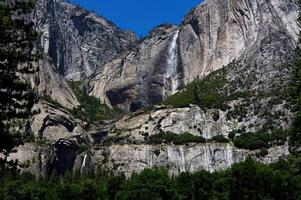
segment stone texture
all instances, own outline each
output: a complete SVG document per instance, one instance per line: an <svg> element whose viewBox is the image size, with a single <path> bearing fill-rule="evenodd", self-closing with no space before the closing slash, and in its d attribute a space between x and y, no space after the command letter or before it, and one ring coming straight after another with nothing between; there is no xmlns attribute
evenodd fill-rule
<svg viewBox="0 0 301 200"><path fill-rule="evenodd" d="M52 150L52 148L50 147L42 147L36 144L31 143L27 143L21 146L17 147L16 146L15 152L11 153L9 157L8 156L8 160L17 161L22 166L21 170L24 171L30 172L38 176L46 176L48 173L48 164Z"/></svg>
<svg viewBox="0 0 301 200"><path fill-rule="evenodd" d="M89 76L97 69L114 58L115 56L136 43L136 37L133 32L123 31L116 27L115 25L104 18L96 15L95 13L86 11L78 6L62 0L38 0L36 9L32 14L31 18L34 22L37 29L42 32L41 42L40 42L45 54L49 55L52 59L58 71L67 78L70 79L78 80L85 76Z"/></svg>
<svg viewBox="0 0 301 200"><path fill-rule="evenodd" d="M206 170L211 172L223 170L227 169L233 164L244 160L249 155L256 159L254 150L253 152L244 150L240 150L228 144L198 144L192 145L180 146L160 145L156 146L152 145L113 145L108 147L104 147L101 149L94 152L94 165L106 171L125 174L128 178L134 173L138 173L147 168L162 167L167 167L170 175L177 175L182 172L196 172L202 170ZM259 161L269 164L278 160L282 156L288 155L288 147L287 146L276 147L269 150L269 155Z"/></svg>
<svg viewBox="0 0 301 200"><path fill-rule="evenodd" d="M38 67L39 65L39 70L35 77L34 77L32 82L33 88L36 88L40 96L48 97L56 101L65 107L71 109L79 105L79 103L74 94L72 90L65 81L63 77L56 72L53 65L52 65L50 60L46 58L45 58L37 63Z"/></svg>
<svg viewBox="0 0 301 200"><path fill-rule="evenodd" d="M103 101L110 105L117 105L124 109L128 110L135 111L146 105L150 102L157 103L162 102L164 95L164 90L167 90L166 94L170 94L171 87L164 84L166 71L165 67L168 63L169 55L168 51L177 27L173 26L161 26L155 30L146 38L145 38L135 50L126 52L116 59L104 66L103 70L95 74L89 83L89 94L98 97Z"/></svg>
<svg viewBox="0 0 301 200"><path fill-rule="evenodd" d="M32 108L38 113L32 117L31 129L37 138L45 138L47 141L54 142L62 138L71 138L77 135L81 135L83 131L81 127L79 122L74 120L71 116L69 112L62 108L58 108L58 107L52 104L45 101L41 101Z"/></svg>
<svg viewBox="0 0 301 200"><path fill-rule="evenodd" d="M132 138L136 141L144 141L144 135L146 134L150 136L156 134L161 130L165 132L171 132L177 134L189 133L197 136L201 136L207 139L211 139L213 137L217 135L222 135L226 138L228 137L228 133L232 130L240 129L244 124L238 123L237 119L227 119L226 116L227 112L222 112L224 111L214 109L210 110L204 110L195 106L188 108L160 109L156 111L152 111L148 113L139 114L135 116L126 116L122 119L118 121L114 124L114 128L110 133L110 135L114 135L116 132L120 136L125 136ZM218 112L218 119L216 120L214 119L214 115Z"/></svg>
<svg viewBox="0 0 301 200"><path fill-rule="evenodd" d="M75 154L77 146L69 145L73 143L69 140L60 140L52 146L38 147L37 145L27 144L16 148L17 152L11 154L8 160L17 160L27 166L22 168L22 171L28 171L41 176L48 174L56 170L62 175L68 170L72 169L81 173L86 172L100 170L115 174L123 174L128 178L134 173L138 173L147 168L162 167L167 167L170 175L177 175L182 172L196 172L202 170L206 170L212 172L228 169L233 164L244 160L249 156L256 160L266 164L272 163L289 154L288 145L281 146L270 148L266 157L257 158L255 154L259 151L250 151L238 149L229 144L221 144L217 143L205 144L193 144L176 146L172 145L118 145L104 146L96 150L95 149L81 154L76 157Z"/></svg>

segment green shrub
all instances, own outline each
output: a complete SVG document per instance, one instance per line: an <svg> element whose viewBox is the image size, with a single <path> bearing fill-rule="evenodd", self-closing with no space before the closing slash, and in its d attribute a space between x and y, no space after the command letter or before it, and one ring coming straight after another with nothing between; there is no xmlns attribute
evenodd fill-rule
<svg viewBox="0 0 301 200"><path fill-rule="evenodd" d="M78 152L79 154L84 152L88 150L90 148L85 144L81 144L80 146L79 144Z"/></svg>
<svg viewBox="0 0 301 200"><path fill-rule="evenodd" d="M273 129L271 133L271 140L272 140L274 144L279 145L284 145L287 140L287 135L288 135L284 130L278 129Z"/></svg>
<svg viewBox="0 0 301 200"><path fill-rule="evenodd" d="M212 136L212 140L219 143L228 143L229 141L230 140L226 138L222 135L218 135L213 137Z"/></svg>
<svg viewBox="0 0 301 200"><path fill-rule="evenodd" d="M229 140L230 139L233 139L235 137L236 133L235 131L231 131L228 135Z"/></svg>
<svg viewBox="0 0 301 200"><path fill-rule="evenodd" d="M150 136L147 142L149 144L160 144L164 143L168 144L172 143L176 145L181 145L191 143L205 143L206 141L203 137L199 136L195 136L189 133L180 134L180 135L169 132L165 132L161 130L160 132L154 135Z"/></svg>
<svg viewBox="0 0 301 200"><path fill-rule="evenodd" d="M88 122L92 122L97 121L114 118L120 115L121 114L121 110L115 108L111 109L104 104L102 104L100 100L94 97L87 95L82 87L83 82L79 81L75 82L69 82L70 87L72 88L77 98L81 105L71 111L73 115L77 118L81 119Z"/></svg>
<svg viewBox="0 0 301 200"><path fill-rule="evenodd" d="M265 148L261 148L259 152L255 154L257 155L256 156L257 158L264 157L267 155L268 155L268 150Z"/></svg>
<svg viewBox="0 0 301 200"><path fill-rule="evenodd" d="M183 133L185 134L178 135L174 138L173 143L176 145L180 145L190 143L205 143L206 141L203 137L199 136L195 136L189 133Z"/></svg>
<svg viewBox="0 0 301 200"><path fill-rule="evenodd" d="M231 108L227 104L228 101L234 100L240 97L246 97L247 93L235 92L230 95L222 93L223 88L227 82L223 75L224 73L222 68L210 74L203 79L195 81L189 84L185 89L185 90L169 97L165 100L164 104L175 107L186 107L190 105L190 104L194 104L199 106L203 108L214 108L224 110Z"/></svg>
<svg viewBox="0 0 301 200"><path fill-rule="evenodd" d="M234 145L238 148L240 148L252 150L263 148L268 148L269 146L269 135L265 133L259 132L255 133L244 133L239 136L235 137L234 141Z"/></svg>
<svg viewBox="0 0 301 200"><path fill-rule="evenodd" d="M268 132L261 131L254 133L242 133L241 135L234 138L234 144L236 147L241 148L252 150L264 148L268 148L275 145L284 145L287 140L287 134L284 130L278 129L272 129L271 133L266 133Z"/></svg>

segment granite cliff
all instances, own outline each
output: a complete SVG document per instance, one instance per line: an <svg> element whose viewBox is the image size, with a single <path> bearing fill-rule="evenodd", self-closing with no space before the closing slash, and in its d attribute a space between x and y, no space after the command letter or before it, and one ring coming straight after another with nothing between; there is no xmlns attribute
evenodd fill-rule
<svg viewBox="0 0 301 200"><path fill-rule="evenodd" d="M16 152L11 154L10 159L17 159L26 166L24 169L39 175L47 175L55 170L61 174L69 170L84 172L100 170L115 173L125 173L127 177L146 168L165 165L171 174L177 174L183 171L193 172L204 169L209 171L222 170L250 156L264 163L271 163L289 154L287 136L276 130L288 128L292 118L290 106L285 97L285 91L291 75L290 64L298 41L299 25L297 21L299 9L295 0L282 1L278 0L207 0L189 13L179 26L164 24L151 31L148 36L136 43L136 38L132 33L122 31L106 20L69 3L59 0L39 0L35 11L32 16L38 30L42 31L41 46L46 56L39 65L40 71L34 82L41 96L50 96L56 103L43 98L32 108L38 111L32 120L31 125L36 140L19 147ZM114 119L91 122L77 119L71 110L80 104L74 93L64 79L78 80L89 75L81 85L81 90L111 107L118 107L127 112L124 116ZM234 139L246 135L261 135L261 131L270 136L263 148L243 146ZM197 97L197 101L188 102L191 94ZM181 106L177 105L173 99L180 99ZM206 105L201 99L205 95Z"/></svg>
<svg viewBox="0 0 301 200"><path fill-rule="evenodd" d="M37 5L35 10L30 18L34 22L37 29L42 35L40 43L45 54L49 56L54 64L57 71L68 79L73 80L79 80L92 74L96 69L100 68L123 51L135 45L137 39L134 33L129 31L123 31L118 28L111 22L102 17L101 17L78 6L62 0L38 0Z"/></svg>
<svg viewBox="0 0 301 200"><path fill-rule="evenodd" d="M200 5L188 14L180 26L161 26L152 31L135 49L127 52L105 65L103 70L95 74L89 82L89 93L107 103L128 110L136 111L142 107L153 104L158 104L168 96L183 88L189 83L225 66L234 61L241 62L244 68L251 68L256 74L256 81L253 87L259 87L260 81L267 85L267 80L273 79L276 67L288 63L292 57L292 52L296 45L299 28L296 21L298 14L298 7L294 0L285 1L250 1L246 0L238 1L227 0L219 1L210 0ZM236 79L233 73L231 79ZM246 69L248 75L250 70ZM237 75L242 77L242 73Z"/></svg>

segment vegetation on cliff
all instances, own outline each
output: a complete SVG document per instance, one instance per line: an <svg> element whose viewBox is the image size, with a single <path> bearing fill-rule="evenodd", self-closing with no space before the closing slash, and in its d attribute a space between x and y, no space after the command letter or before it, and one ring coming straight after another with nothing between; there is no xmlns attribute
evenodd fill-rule
<svg viewBox="0 0 301 200"><path fill-rule="evenodd" d="M232 91L227 94L225 92L225 86L228 81L226 80L225 76L227 68L236 67L237 63L233 62L228 66L221 69L213 72L201 80L197 80L189 84L184 90L169 97L165 100L164 104L169 106L176 107L187 107L191 104L197 105L205 109L215 108L218 109L225 110L229 109L227 102L237 99L241 97L246 97L251 94L242 92Z"/></svg>
<svg viewBox="0 0 301 200"><path fill-rule="evenodd" d="M83 82L79 81L70 81L69 84L73 90L73 91L81 105L71 111L74 116L75 117L83 120L87 122L93 122L108 119L114 118L118 117L121 113L121 112L118 108L110 109L109 107L104 104L102 104L100 100L94 97L87 95L82 87L83 87Z"/></svg>

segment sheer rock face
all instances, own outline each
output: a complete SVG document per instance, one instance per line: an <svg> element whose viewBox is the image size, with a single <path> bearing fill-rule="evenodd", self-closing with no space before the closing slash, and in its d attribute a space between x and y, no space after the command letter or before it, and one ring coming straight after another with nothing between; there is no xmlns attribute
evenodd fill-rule
<svg viewBox="0 0 301 200"><path fill-rule="evenodd" d="M253 1L247 0L226 0L220 1L214 0L210 0L196 8L186 16L183 25L186 29L192 28L193 32L198 36L202 55L200 59L195 59L200 62L197 68L190 66L183 68L187 69L185 74L192 74L192 76L185 76L186 80L190 81L194 79L194 74L199 74L202 76L207 74L229 64L232 60L243 60L245 65L258 66L262 68L276 64L284 63L288 61L287 54L294 49L299 29L296 20L298 16L298 6L294 0L283 1L279 0L274 1L264 0L257 0ZM186 45L190 43L185 42ZM197 69L201 71L194 71Z"/></svg>
<svg viewBox="0 0 301 200"><path fill-rule="evenodd" d="M26 144L16 148L16 152L10 154L9 160L18 160L20 164L25 164L21 171L28 171L40 176L44 176L56 170L59 174L63 174L68 170L72 169L75 171L85 172L101 170L111 173L120 174L125 174L128 178L134 173L138 173L147 168L162 167L168 167L169 175L177 175L182 172L196 172L202 170L206 170L211 172L228 169L233 164L245 160L249 155L256 160L266 164L270 164L289 154L288 145L279 146L268 149L268 154L264 157L256 157L257 151L250 151L238 149L228 144L194 144L174 146L174 145L118 145L104 146L98 149L82 153L76 156L77 144L71 140L60 140L52 146L47 145L42 147L34 144Z"/></svg>
<svg viewBox="0 0 301 200"><path fill-rule="evenodd" d="M144 39L136 49L132 51L128 51L121 55L120 57L105 65L103 70L96 74L89 83L90 94L100 98L108 104L114 105L118 105L122 108L128 110L135 111L146 105L150 102L157 103L162 102L164 95L164 90L167 89L166 94L170 94L171 86L169 85L164 85L165 81L170 82L165 77L169 56L169 51L177 27L173 26L161 26L152 32L148 37ZM175 53L178 49L174 49Z"/></svg>
<svg viewBox="0 0 301 200"><path fill-rule="evenodd" d="M175 51L176 56L174 69L177 73L178 89L191 82L227 65L234 60L241 61L242 66L257 70L258 80L273 79L278 67L289 62L296 43L299 30L296 20L298 16L298 7L295 0L281 1L257 0L253 1L245 0L208 0L189 13L179 27L165 26L157 28L146 38L142 41L136 49L128 52L104 66L104 70L97 73L91 79L89 83L89 93L112 105L116 105L127 110L136 110L146 105L159 103L171 93L171 79L165 76L168 70L169 50L175 33L179 30Z"/></svg>
<svg viewBox="0 0 301 200"><path fill-rule="evenodd" d="M34 88L38 89L37 90L39 95L42 96L50 98L61 104L63 106L67 108L71 109L79 105L79 103L77 99L72 90L66 82L64 78L55 71L55 68L49 59L49 58L45 57L42 61L41 59L37 64L39 66L39 70L38 72L32 80L33 89Z"/></svg>
<svg viewBox="0 0 301 200"><path fill-rule="evenodd" d="M253 151L240 150L230 145L224 144L197 144L195 145L174 146L168 145L114 145L107 147L105 147L93 153L95 161L90 164L92 168L97 166L97 163L101 162L104 164L100 167L104 170L125 174L128 178L134 173L138 173L147 168L162 167L168 166L169 174L172 175L177 175L183 172L196 172L202 170L206 170L212 172L228 169L233 164L245 160L249 155L255 159L262 162L262 163L269 164L278 160L282 156L288 155L288 145L268 149L268 155L264 158L259 159L255 157L255 152Z"/></svg>
<svg viewBox="0 0 301 200"><path fill-rule="evenodd" d="M105 19L83 9L77 6L62 0L37 0L37 6L31 17L34 22L37 29L42 32L41 43L45 54L48 54L52 59L58 71L68 79L78 80L85 76L89 76L97 69L114 58L118 54L136 43L136 37L134 33L130 32L122 31L110 22Z"/></svg>

